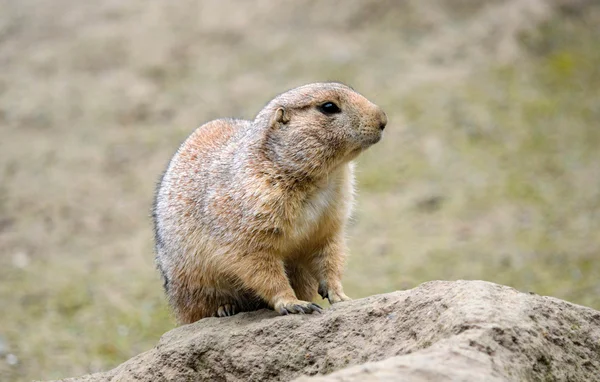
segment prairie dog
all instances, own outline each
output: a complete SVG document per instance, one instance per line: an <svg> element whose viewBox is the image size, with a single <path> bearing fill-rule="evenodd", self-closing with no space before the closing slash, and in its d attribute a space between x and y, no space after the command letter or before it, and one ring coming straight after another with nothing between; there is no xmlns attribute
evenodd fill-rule
<svg viewBox="0 0 600 382"><path fill-rule="evenodd" d="M311 302L317 292L333 304L350 299L343 292L341 279L346 251L344 230L353 202L353 158L380 140L388 119L382 109L349 87L339 83L313 83L290 90L274 98L258 114L254 120L218 119L200 126L185 140L171 160L157 188L153 211L157 266L163 278L165 291L179 324L190 323L209 316L224 316L269 307L282 314L320 312L322 308Z"/></svg>

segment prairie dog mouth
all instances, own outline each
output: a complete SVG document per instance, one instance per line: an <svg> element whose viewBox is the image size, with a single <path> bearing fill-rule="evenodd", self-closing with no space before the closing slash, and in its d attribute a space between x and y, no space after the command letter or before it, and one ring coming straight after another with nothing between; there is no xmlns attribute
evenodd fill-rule
<svg viewBox="0 0 600 382"><path fill-rule="evenodd" d="M368 132L364 132L360 134L359 138L364 149L372 145L377 143L381 140L382 136L383 135L381 131L370 131Z"/></svg>

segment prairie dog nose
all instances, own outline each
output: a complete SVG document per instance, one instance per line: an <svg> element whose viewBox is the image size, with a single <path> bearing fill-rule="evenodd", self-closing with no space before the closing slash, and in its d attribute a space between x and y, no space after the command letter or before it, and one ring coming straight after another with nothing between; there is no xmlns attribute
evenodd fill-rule
<svg viewBox="0 0 600 382"><path fill-rule="evenodd" d="M384 130L388 122L388 119L386 113L380 108L378 108L379 118L379 126L380 130Z"/></svg>

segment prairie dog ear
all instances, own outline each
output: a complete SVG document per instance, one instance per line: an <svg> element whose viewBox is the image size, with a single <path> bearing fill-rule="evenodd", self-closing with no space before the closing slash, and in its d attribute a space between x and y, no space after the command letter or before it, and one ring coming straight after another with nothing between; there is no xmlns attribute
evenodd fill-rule
<svg viewBox="0 0 600 382"><path fill-rule="evenodd" d="M280 124L285 124L289 123L290 119L290 117L289 113L286 109L285 107L278 107L274 113L273 117L272 118L271 125L274 129L275 128Z"/></svg>

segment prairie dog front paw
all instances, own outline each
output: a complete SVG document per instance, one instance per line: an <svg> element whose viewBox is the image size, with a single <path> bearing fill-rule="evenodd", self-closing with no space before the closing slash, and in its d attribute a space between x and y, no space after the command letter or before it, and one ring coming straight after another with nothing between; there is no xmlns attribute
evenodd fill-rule
<svg viewBox="0 0 600 382"><path fill-rule="evenodd" d="M322 308L318 305L314 303L305 301L297 300L291 300L287 301L282 301L275 304L274 309L276 311L283 315L294 314L307 314L315 312L320 313L322 312Z"/></svg>
<svg viewBox="0 0 600 382"><path fill-rule="evenodd" d="M320 283L319 287L318 292L325 300L326 297L329 301L331 305L342 301L348 301L352 299L345 295L341 287L337 288L329 288L326 283Z"/></svg>

